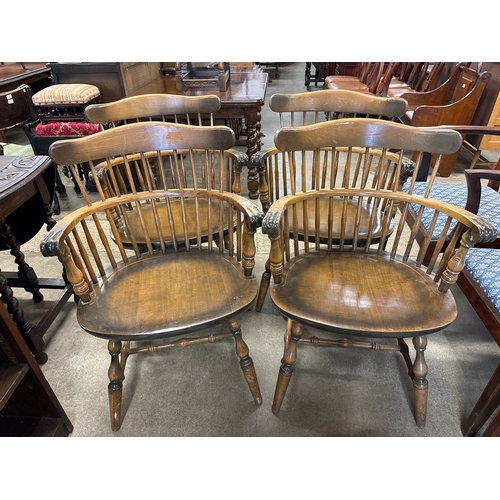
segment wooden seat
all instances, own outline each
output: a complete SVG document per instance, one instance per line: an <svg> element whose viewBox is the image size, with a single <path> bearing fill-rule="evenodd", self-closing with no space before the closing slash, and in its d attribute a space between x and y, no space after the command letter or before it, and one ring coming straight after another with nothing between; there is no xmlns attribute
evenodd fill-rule
<svg viewBox="0 0 500 500"><path fill-rule="evenodd" d="M221 189L190 188L181 185L176 189L151 189L111 197L82 208L63 218L41 243L42 255L57 256L63 264L74 291L78 295L77 320L84 331L108 341L108 349L111 355L109 393L111 426L114 431L120 429L122 389L127 358L131 355L233 337L236 343L236 353L255 402L261 404L260 390L248 348L242 338L238 316L250 307L257 293L257 283L253 273L255 251L254 234L263 217L253 203L237 195ZM76 141L62 141L53 145L51 151L55 161L65 164L72 164L104 158L106 162L114 162L118 156L145 156L153 151L161 163L162 151L184 151L174 157L190 156L192 151L204 150L207 159L213 150L222 152L234 143L234 133L226 127L203 127L152 122L125 125ZM221 322L228 322L228 330L221 333L205 333L200 337L185 336ZM136 239L143 238L145 249L134 243L131 248L125 247L120 238L121 233L134 234ZM137 226L131 227L131 214L137 214ZM143 216L149 211L154 215L150 219Z"/></svg>
<svg viewBox="0 0 500 500"><path fill-rule="evenodd" d="M435 89L445 65L444 62L427 63L414 63L413 71L408 75L408 81L405 81L394 79L390 81L388 86L381 95L391 97L401 97L404 93L423 92L427 92Z"/></svg>
<svg viewBox="0 0 500 500"><path fill-rule="evenodd" d="M275 147L252 157L260 176L260 199L264 212L280 198L289 194L336 187L371 188L400 191L406 181L412 190L416 181L423 155L414 163L405 157L405 151L434 151L441 156L457 150L461 143L461 135L453 131L428 131L385 120L369 118L347 118L298 127L284 127L275 134ZM378 219L373 219L372 207L366 204L358 205L356 199L345 203L352 208L344 213L347 217L360 216L360 226L367 228ZM261 309L268 288L271 270L267 262L255 310ZM308 210L307 215L298 219L298 234L304 234L305 226L314 224L313 211ZM317 233L322 242L331 237L335 245L342 239L334 224L331 235L326 231ZM356 234L356 239L350 239L347 233L341 237L360 247L367 243L360 230ZM370 234L373 239L382 237L381 231ZM346 230L353 225L345 222L342 227ZM430 186L435 177L429 177Z"/></svg>
<svg viewBox="0 0 500 500"><path fill-rule="evenodd" d="M384 70L385 63L381 62L373 63L364 63L360 69L359 77L352 77L348 75L330 75L325 78L325 88L333 90L347 90L364 93L371 93L376 94L376 90Z"/></svg>
<svg viewBox="0 0 500 500"><path fill-rule="evenodd" d="M287 319L284 351L273 403L273 413L279 412L291 377L296 365L300 367L297 348L299 341L320 346L359 347L402 352L414 388L416 424L425 426L428 394L427 366L424 356L428 334L435 333L453 322L457 314L457 308L450 288L463 267L467 250L478 241L485 241L496 237L496 230L492 225L465 210L427 198L384 190L338 188L304 192L286 196L274 202L263 220L262 231L269 236L271 243L269 258L273 278L269 293L274 304ZM457 221L468 229L457 252L445 252L442 259L434 258L426 269L422 263L422 251L415 242L415 235L405 227L404 216L409 204L421 205ZM331 229L337 221L341 221L341 236L348 221L346 210L349 200L356 200L359 210L354 225L356 232L359 226L362 203L373 204L372 214L381 213L383 230L386 234L395 221L395 230L387 241L383 236L378 244L372 245L370 232L363 248L341 239L338 245L333 244L332 237L322 244L319 221L326 221ZM309 225L302 243L297 223L299 206L305 211L305 203L315 223ZM300 396L300 386L296 385L288 410L292 414ZM416 352L412 363L405 338L411 338ZM329 207L328 212L323 209L325 202ZM394 209L399 209L394 222ZM421 313L425 303L425 314Z"/></svg>

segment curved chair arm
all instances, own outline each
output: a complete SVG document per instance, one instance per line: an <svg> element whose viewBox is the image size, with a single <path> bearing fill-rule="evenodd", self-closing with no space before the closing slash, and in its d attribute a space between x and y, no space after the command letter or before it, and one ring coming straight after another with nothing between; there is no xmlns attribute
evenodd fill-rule
<svg viewBox="0 0 500 500"><path fill-rule="evenodd" d="M500 184L500 170L478 169L468 169L464 171L468 189L468 195L465 209L473 213L477 213L479 208L481 197L481 180L486 179L490 181L488 185L498 191L498 187ZM500 193L499 195L499 203L500 201Z"/></svg>
<svg viewBox="0 0 500 500"><path fill-rule="evenodd" d="M444 255L436 276L444 280L441 291L443 291L456 281L458 274L462 268L467 250L479 242L491 242L497 237L497 229L490 223L475 214L451 204L437 200L416 195L409 195L404 193L364 189L346 189L338 188L331 190L324 190L304 192L286 196L274 202L265 216L262 225L262 232L268 235L271 241L270 259L270 269L276 283L280 282L284 264L286 250L285 245L289 237L290 226L283 222L284 215L294 205L320 198L333 198L337 197L375 200L380 200L380 205L387 203L398 206L403 213L408 205L419 205L443 213L461 223L468 230L462 237L458 256L454 256L454 250L451 245ZM389 252L397 253L397 246L403 234L404 215L394 235L394 243L391 243L392 250L388 247ZM415 241L416 231L413 227L406 252L401 259L408 260L409 250ZM416 261L420 264L426 249L424 244ZM388 226L387 218L392 217L391 210L386 210L385 222ZM430 273L439 253L437 252L432 264L428 268ZM316 216L323 219L329 216L323 213ZM454 259L449 269L445 266ZM385 238L381 238L382 246ZM356 251L354 245L351 251ZM414 226L418 226L418 219ZM344 247L341 241L340 248ZM313 206L309 204L308 209Z"/></svg>

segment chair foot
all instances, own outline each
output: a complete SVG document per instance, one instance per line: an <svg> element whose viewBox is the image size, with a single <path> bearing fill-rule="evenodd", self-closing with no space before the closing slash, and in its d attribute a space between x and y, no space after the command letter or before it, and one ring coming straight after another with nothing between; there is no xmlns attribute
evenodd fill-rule
<svg viewBox="0 0 500 500"><path fill-rule="evenodd" d="M112 431L118 431L121 426L121 414L122 390L124 375L122 367L119 359L122 343L119 341L110 340L108 344L108 349L111 356L111 363L108 372L110 382L108 385L108 391L111 425Z"/></svg>
<svg viewBox="0 0 500 500"><path fill-rule="evenodd" d="M416 355L413 367L414 377L413 381L415 400L415 416L417 427L424 427L426 422L426 417L428 393L428 382L426 378L428 371L428 367L424 358L424 354L427 344L427 338L424 336L413 337L413 344L416 351Z"/></svg>
<svg viewBox="0 0 500 500"><path fill-rule="evenodd" d="M273 402L272 407L272 411L275 415L279 412L293 372L293 366L289 365L286 363L282 363L279 373Z"/></svg>
<svg viewBox="0 0 500 500"><path fill-rule="evenodd" d="M256 312L260 312L268 290L270 284L271 274L270 269L269 262L266 262L265 269L261 279L259 290L256 303Z"/></svg>
<svg viewBox="0 0 500 500"><path fill-rule="evenodd" d="M240 324L237 319L234 318L229 321L229 329L234 334L236 353L240 360L240 365L244 376L246 380L254 400L255 404L262 404L262 398L258 381L252 358L249 355L249 350L247 345L242 338Z"/></svg>
<svg viewBox="0 0 500 500"><path fill-rule="evenodd" d="M279 412L293 372L293 365L295 364L297 357L297 345L304 332L304 328L302 324L298 323L294 323L289 318L287 321L287 328L284 339L285 345L284 353L278 377L272 408L272 412L276 414Z"/></svg>

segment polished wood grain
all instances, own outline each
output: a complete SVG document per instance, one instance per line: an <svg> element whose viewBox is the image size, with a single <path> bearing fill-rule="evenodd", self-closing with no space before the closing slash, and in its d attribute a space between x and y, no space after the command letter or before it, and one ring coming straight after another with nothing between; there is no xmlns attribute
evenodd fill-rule
<svg viewBox="0 0 500 500"><path fill-rule="evenodd" d="M337 188L296 193L275 201L264 218L262 231L269 236L271 243L269 258L273 281L269 294L275 306L289 320L285 335L285 347L274 398L273 411L279 412L297 357L297 346L301 342L342 347L362 347L380 350L396 350L402 353L413 381L415 397L415 418L418 426L425 426L428 388L426 361L424 355L428 335L436 332L453 322L458 311L450 289L463 268L468 249L478 242L496 238L496 229L490 224L473 214L455 206L419 196L374 189ZM446 251L440 260L438 251L426 268L422 262L424 253L416 241L415 232L407 229L403 216L411 204L427 207L437 215L442 212L451 220L456 220L467 229L456 252ZM364 248L356 244L357 234L352 242L345 240L348 202L355 199L360 207L365 201L382 210L382 234L379 243L373 245L369 234ZM298 206L305 212L306 206L315 223L307 226L305 236L302 241L298 230ZM318 339L305 334L308 326L349 337L341 340ZM328 220L330 234L327 242L322 242L319 233L321 222ZM341 221L340 242L334 245L332 235L334 221ZM411 363L405 338L411 338L415 349L415 358ZM355 234L361 229L359 214L354 221ZM395 227L388 240L384 236L395 221ZM326 212L320 200L326 202L330 208ZM422 314L422 303L427 313ZM394 215L395 206L399 213Z"/></svg>
<svg viewBox="0 0 500 500"><path fill-rule="evenodd" d="M113 197L104 194L104 183L97 182L102 200L88 205L63 218L41 243L41 252L47 256L57 256L64 265L67 277L79 299L77 318L83 330L108 341L108 349L111 357L108 388L112 430L119 430L121 423L121 402L126 361L129 355L233 337L242 370L255 402L259 405L262 401L256 374L236 316L249 309L256 296L257 284L253 272L255 261L254 234L264 216L253 203L225 189L226 152L234 143L234 133L227 127L207 127L159 122L141 122L121 126L75 141L61 141L52 145L51 154L55 162L71 165L86 161L91 165L93 174L97 176L97 163L107 165ZM225 321L229 328L221 334L189 338L184 336ZM194 182L187 184L183 173L193 176ZM134 161L143 167L132 175ZM166 165L170 160L172 168L168 181ZM156 179L151 168L151 162L156 162ZM162 338L181 337L165 343ZM124 170L118 177L116 164ZM129 190L122 189L125 181L129 182ZM197 157L204 162L199 164L193 161Z"/></svg>

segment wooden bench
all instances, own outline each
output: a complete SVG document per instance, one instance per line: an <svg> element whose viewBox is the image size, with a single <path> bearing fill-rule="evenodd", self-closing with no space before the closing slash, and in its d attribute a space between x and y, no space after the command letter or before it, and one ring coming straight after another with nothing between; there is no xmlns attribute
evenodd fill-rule
<svg viewBox="0 0 500 500"><path fill-rule="evenodd" d="M458 64L449 79L442 85L433 91L425 92L408 92L400 96L408 102L408 110L406 114L398 119L403 123L414 126L423 127L446 125L470 125L485 87L491 77L491 73L485 72L479 73L469 68L464 64ZM448 177L451 173L459 153L455 154L450 155L441 162L439 169L439 176ZM431 158L431 165L435 160Z"/></svg>

